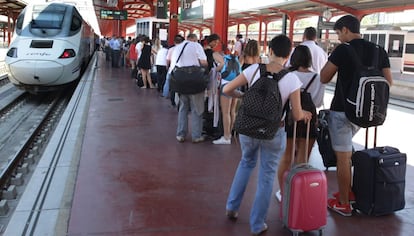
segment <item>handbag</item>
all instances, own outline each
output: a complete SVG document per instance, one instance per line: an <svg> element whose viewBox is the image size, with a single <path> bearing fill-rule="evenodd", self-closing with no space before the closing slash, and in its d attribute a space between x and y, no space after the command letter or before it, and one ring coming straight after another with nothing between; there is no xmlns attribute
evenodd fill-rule
<svg viewBox="0 0 414 236"><path fill-rule="evenodd" d="M180 67L176 66L171 73L170 87L172 91L176 92L180 94L196 94L204 91L207 87L209 81L209 77L205 70L205 68L200 66L186 66ZM184 50L188 43L188 41L184 46L177 59L177 64Z"/></svg>

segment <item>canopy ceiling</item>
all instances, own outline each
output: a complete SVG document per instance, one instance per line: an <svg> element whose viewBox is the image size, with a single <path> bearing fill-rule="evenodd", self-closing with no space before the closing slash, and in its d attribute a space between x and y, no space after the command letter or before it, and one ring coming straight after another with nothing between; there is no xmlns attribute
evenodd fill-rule
<svg viewBox="0 0 414 236"><path fill-rule="evenodd" d="M270 22L281 18L286 14L292 19L298 19L321 15L325 12L329 12L332 17L337 15L348 14L353 14L360 17L377 12L390 12L401 11L409 9L414 9L414 2L406 0L314 0L304 1L297 0L272 4L265 7L257 8L252 7L251 9L245 11L231 12L229 15L229 21L228 26L240 24L250 24L258 22L261 18L263 22ZM118 6L122 4L122 9L109 6L106 0L92 0L95 10L101 32L105 32L104 28L110 28L114 25L108 20L100 20L100 9L126 10L130 20L126 22L129 25L133 25L136 18L154 16L156 8L157 0L122 0ZM26 1L20 0L0 0L0 15L10 16L15 19L18 14L26 5ZM183 21L179 24L179 28L184 29L189 29L212 28L213 18L208 19Z"/></svg>

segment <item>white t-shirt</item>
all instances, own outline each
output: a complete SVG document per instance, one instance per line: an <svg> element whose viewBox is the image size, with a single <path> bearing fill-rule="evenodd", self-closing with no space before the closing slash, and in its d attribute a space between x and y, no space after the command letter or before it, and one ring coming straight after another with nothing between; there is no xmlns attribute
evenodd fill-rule
<svg viewBox="0 0 414 236"><path fill-rule="evenodd" d="M317 108L321 106L322 106L324 97L324 86L320 81L320 77L318 73L316 77L310 86L307 91L311 94L312 100ZM294 71L293 73L297 76L302 83L302 85L303 90L308 84L312 78L315 73L316 72L304 72Z"/></svg>
<svg viewBox="0 0 414 236"><path fill-rule="evenodd" d="M166 66L167 64L167 57L168 49L163 47L161 47L158 51L156 55L155 65L157 65Z"/></svg>
<svg viewBox="0 0 414 236"><path fill-rule="evenodd" d="M200 65L199 60L207 60L207 57L202 47L199 43L195 42L191 42L186 40L185 41L177 45L176 45L171 57L171 67L177 66L181 67L186 66L198 66ZM187 45L177 63L177 60L183 48L187 43Z"/></svg>
<svg viewBox="0 0 414 236"><path fill-rule="evenodd" d="M143 43L142 42L138 42L136 45L136 48L135 48L137 55L137 60L140 58L143 46Z"/></svg>
<svg viewBox="0 0 414 236"><path fill-rule="evenodd" d="M318 45L317 45L315 41L309 40L302 42L301 45L304 45L308 47L311 53L312 61L312 70L317 73L320 73L321 70L328 60L328 56L326 52Z"/></svg>
<svg viewBox="0 0 414 236"><path fill-rule="evenodd" d="M166 56L167 64L169 60L168 74L169 72L170 74L175 66L176 61L172 61L171 58L172 58L172 54L176 46L173 46L169 48L167 54L167 58Z"/></svg>
<svg viewBox="0 0 414 236"><path fill-rule="evenodd" d="M301 88L302 84L298 77L293 73L289 72L281 79L280 79L278 83L283 105L284 106L289 97L291 93ZM250 87L251 86L260 78L260 68L257 72L254 78L253 77L254 74L259 65L260 64L253 64L247 68L242 72L246 78Z"/></svg>
<svg viewBox="0 0 414 236"><path fill-rule="evenodd" d="M238 57L239 56L242 56L243 52L243 39L239 39L241 40L238 40L235 42L234 51L237 52Z"/></svg>

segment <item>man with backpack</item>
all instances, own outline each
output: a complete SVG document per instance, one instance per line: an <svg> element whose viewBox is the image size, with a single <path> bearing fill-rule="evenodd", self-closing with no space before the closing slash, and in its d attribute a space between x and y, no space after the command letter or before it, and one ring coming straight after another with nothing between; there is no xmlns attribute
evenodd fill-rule
<svg viewBox="0 0 414 236"><path fill-rule="evenodd" d="M354 81L359 79L358 74L361 66L357 61L366 66L371 66L374 57L375 63L382 74L391 86L392 82L392 77L390 67L389 59L384 49L372 43L362 39L360 32L360 23L358 19L351 15L347 15L340 18L335 24L333 28L342 44L338 45L329 57L327 62L321 71L320 75L322 83L329 83L337 72L338 72L334 96L330 107L329 124L329 132L331 137L332 147L337 157L337 180L339 192L333 194L333 198L328 199L328 207L332 210L344 216L352 216L352 208L349 202L356 201L351 189L351 177L352 138L360 127L349 120L345 110L346 103L350 92L355 89L352 85Z"/></svg>

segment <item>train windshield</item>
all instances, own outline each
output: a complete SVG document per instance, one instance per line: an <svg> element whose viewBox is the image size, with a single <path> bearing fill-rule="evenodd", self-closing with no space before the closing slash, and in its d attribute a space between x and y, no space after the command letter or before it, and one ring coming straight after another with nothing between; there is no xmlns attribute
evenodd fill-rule
<svg viewBox="0 0 414 236"><path fill-rule="evenodd" d="M65 13L66 8L65 7L53 5L48 5L50 6L34 6L33 11L31 26L32 28L53 29L61 29Z"/></svg>

